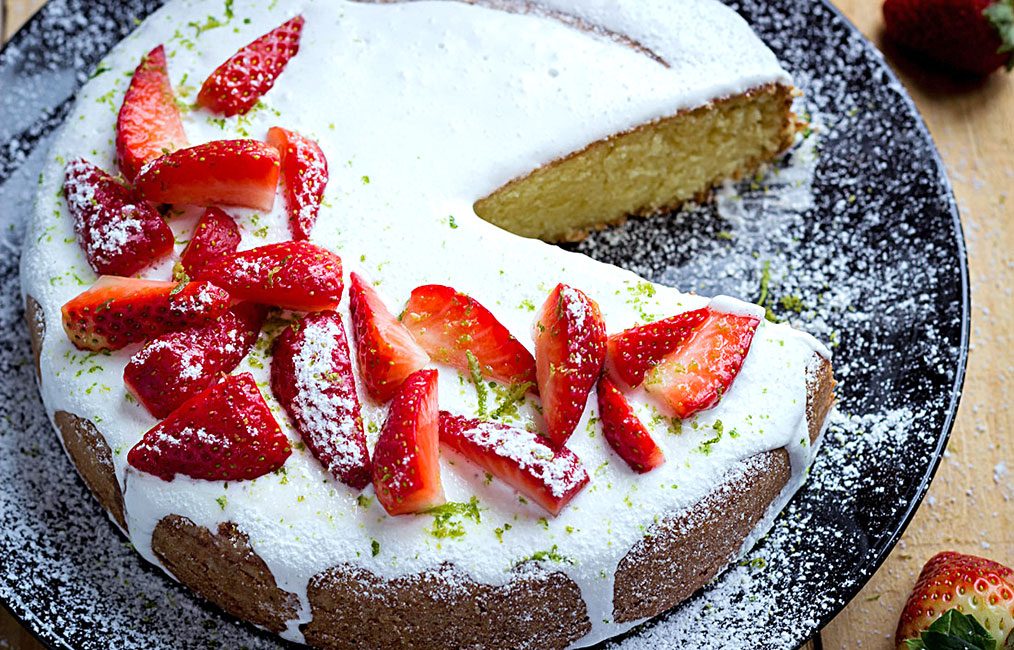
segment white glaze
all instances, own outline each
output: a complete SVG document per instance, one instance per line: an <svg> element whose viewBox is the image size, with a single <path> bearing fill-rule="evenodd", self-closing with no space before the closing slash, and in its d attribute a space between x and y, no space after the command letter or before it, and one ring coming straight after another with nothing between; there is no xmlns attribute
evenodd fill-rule
<svg viewBox="0 0 1014 650"><path fill-rule="evenodd" d="M23 258L23 288L41 302L49 328L42 354L43 395L50 414L61 409L90 418L107 438L124 491L131 540L144 557L158 564L149 546L152 528L165 515L176 512L209 529L226 520L238 523L283 588L299 595L304 611L283 636L299 641L298 623L307 621L306 585L312 576L338 563L351 563L388 577L417 572L449 561L482 583L503 583L517 560L554 547L574 565L551 565L573 577L585 596L594 630L577 645L589 644L630 627L610 623L613 571L657 514L685 509L707 494L744 458L785 445L790 451L794 478L753 537L760 535L801 482L813 452L806 443L805 376L815 352L828 353L817 341L784 325L762 324L737 382L721 403L672 435L643 395L634 402L670 461L647 476L636 476L607 448L589 406L569 445L592 474L591 485L552 521L497 481L485 486L481 470L443 458L443 483L449 500L466 501L477 495L483 509L481 525L464 518L462 539L438 539L429 533L432 516L387 517L375 500L363 509L352 491L334 481L308 452L294 452L282 474L227 485L179 477L170 484L126 467L126 452L156 421L125 396L121 370L135 347L109 357L75 351L60 330L60 306L94 279L74 238L65 204L58 196L65 161L82 156L113 170L113 126L129 72L153 45L165 42L173 84L191 86L190 101L204 77L237 48L299 12L307 18L301 51L251 116L217 124L202 110L183 116L191 143L245 135L261 138L276 123L318 139L330 161L331 179L313 240L341 254L347 267L369 275L395 313L416 285L446 283L479 299L530 349L532 316L556 282L570 283L599 302L610 332L709 303L557 248L507 234L473 216L472 203L509 180L596 140L685 108L789 77L737 15L713 0L545 0L544 5L633 38L668 63L668 67L607 37L596 37L543 17L509 14L453 2L370 5L331 0L280 2L237 0L232 22L195 38L189 22L223 14L219 2L178 0L165 6L112 52L105 64L110 69L83 88L42 179L35 228ZM246 248L287 238L283 198L269 216L236 209ZM440 369L440 408L473 415L476 391L455 371ZM253 372L287 434L295 436L268 388L268 362L257 352L237 369ZM171 222L180 242L188 238L197 210ZM702 452L717 420L736 432ZM364 419L380 426L385 413L362 394ZM739 313L755 313L756 307L723 297L715 305ZM145 272L146 277L167 279L169 263ZM512 524L500 543L493 531L505 523ZM535 418L531 405L521 409L521 419ZM380 554L371 556L371 540L380 542Z"/></svg>

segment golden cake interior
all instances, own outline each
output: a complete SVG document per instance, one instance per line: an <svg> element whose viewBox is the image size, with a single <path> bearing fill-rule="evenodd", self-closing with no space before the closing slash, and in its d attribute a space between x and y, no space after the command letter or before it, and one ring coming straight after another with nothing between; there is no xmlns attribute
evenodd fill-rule
<svg viewBox="0 0 1014 650"><path fill-rule="evenodd" d="M475 203L474 209L480 217L512 233L552 242L580 240L591 231L622 222L628 216L658 213L702 197L724 180L741 178L774 159L790 146L795 132L795 117L791 111L793 88L778 84L771 84L650 123L589 145L583 150L549 164L511 182Z"/></svg>

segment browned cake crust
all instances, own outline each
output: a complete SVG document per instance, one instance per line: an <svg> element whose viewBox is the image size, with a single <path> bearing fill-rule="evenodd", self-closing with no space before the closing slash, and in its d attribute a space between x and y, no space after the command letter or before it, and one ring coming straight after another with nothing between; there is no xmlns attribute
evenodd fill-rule
<svg viewBox="0 0 1014 650"><path fill-rule="evenodd" d="M497 587L476 583L448 564L434 571L387 581L354 567L336 567L314 577L307 591L314 619L303 628L307 642L313 646L330 650L352 650L358 648L410 649L424 646L430 648L564 648L586 634L592 628L578 586L564 574L521 569L519 576L504 586Z"/></svg>
<svg viewBox="0 0 1014 650"><path fill-rule="evenodd" d="M301 628L310 646L329 649L417 647L423 638L429 648L502 647L563 648L584 636L592 628L578 586L562 572L551 573L531 564L519 568L516 579L501 587L475 583L449 565L421 575L385 580L359 568L336 566L312 578L307 592L313 619ZM689 511L661 520L620 562L614 585L614 617L617 622L637 621L669 610L712 579L730 561L790 478L788 453L781 448L749 459L726 482ZM161 562L180 582L230 614L278 633L298 614L299 597L279 588L270 570L249 544L248 536L231 523L222 523L215 534L183 517L173 514L161 520L153 533L152 548ZM126 529L122 492L114 474L110 448L92 423L62 410L54 415L66 449L89 489L122 527ZM834 402L835 383L830 363L821 358L808 381L807 416L811 441L815 441ZM46 323L31 297L26 314L37 358Z"/></svg>
<svg viewBox="0 0 1014 650"><path fill-rule="evenodd" d="M37 381L41 382L41 375L40 358L42 346L42 342L44 338L46 329L43 311L39 303L31 296L26 296L25 303L25 313L24 317L28 329L33 355Z"/></svg>
<svg viewBox="0 0 1014 650"><path fill-rule="evenodd" d="M299 602L297 596L279 588L272 574L262 559L251 549L248 536L231 523L221 523L216 535L183 517L171 514L159 521L152 535L152 550L162 563L180 582L232 615L277 633L286 628L286 622L297 616Z"/></svg>

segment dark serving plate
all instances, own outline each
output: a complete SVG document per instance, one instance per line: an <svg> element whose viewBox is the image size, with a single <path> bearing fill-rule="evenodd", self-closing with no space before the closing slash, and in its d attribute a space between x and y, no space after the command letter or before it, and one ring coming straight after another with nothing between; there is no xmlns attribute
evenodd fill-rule
<svg viewBox="0 0 1014 650"><path fill-rule="evenodd" d="M686 209L668 218L634 221L575 246L578 250L685 289L760 297L762 283L774 313L834 344L840 403L806 485L778 518L773 529L746 558L684 604L614 642L621 648L794 648L842 609L889 554L924 495L943 452L959 399L967 352L969 297L964 246L956 206L940 160L918 112L877 51L829 5L805 0L734 0L734 4L785 63L806 95L799 104L814 123L814 134L771 173L720 193L717 203ZM4 253L0 266L0 600L46 644L60 648L279 648L285 644L210 607L142 561L104 516L64 456L37 395L22 314L17 263L26 220L31 213L37 177L53 133L68 111L76 90L107 50L161 3L157 0L52 0L0 54L0 199ZM816 159L808 163L805 149L816 149Z"/></svg>

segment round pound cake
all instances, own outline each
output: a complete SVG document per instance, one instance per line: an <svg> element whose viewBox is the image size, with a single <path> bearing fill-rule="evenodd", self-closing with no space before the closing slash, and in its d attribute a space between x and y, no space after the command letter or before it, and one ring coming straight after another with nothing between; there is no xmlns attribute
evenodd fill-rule
<svg viewBox="0 0 1014 650"><path fill-rule="evenodd" d="M834 399L830 354L822 344L741 299L685 294L552 245L633 217L664 213L774 159L794 142L793 84L776 59L736 13L714 0L366 3L341 0L171 0L110 53L83 88L50 154L22 266L26 310L44 402L68 454L92 492L142 556L223 610L287 639L321 648L581 647L609 638L680 603L753 545L802 483Z"/></svg>

